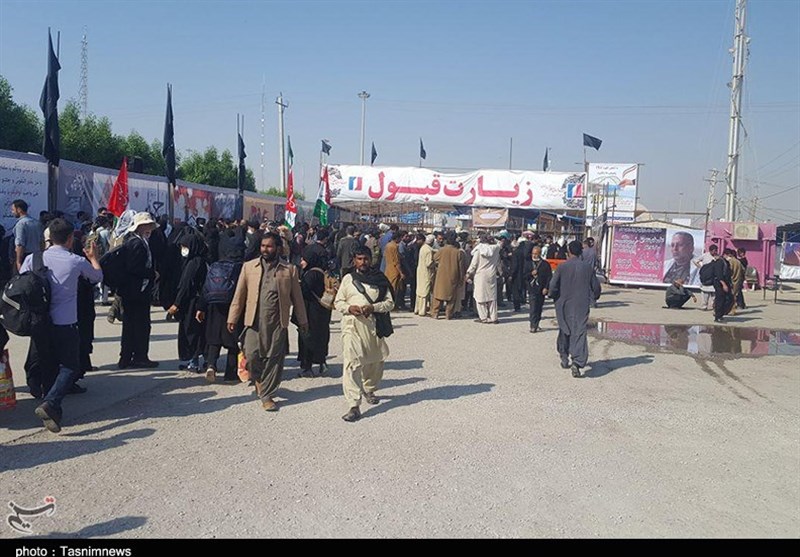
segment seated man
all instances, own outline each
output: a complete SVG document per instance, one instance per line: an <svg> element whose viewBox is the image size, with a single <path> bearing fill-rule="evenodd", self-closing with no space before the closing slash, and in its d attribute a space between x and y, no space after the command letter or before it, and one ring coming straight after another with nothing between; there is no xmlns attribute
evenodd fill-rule
<svg viewBox="0 0 800 557"><path fill-rule="evenodd" d="M666 290L665 298L666 308L675 309L681 309L690 298L695 302L697 301L695 295L684 288L684 280L681 278L676 278Z"/></svg>

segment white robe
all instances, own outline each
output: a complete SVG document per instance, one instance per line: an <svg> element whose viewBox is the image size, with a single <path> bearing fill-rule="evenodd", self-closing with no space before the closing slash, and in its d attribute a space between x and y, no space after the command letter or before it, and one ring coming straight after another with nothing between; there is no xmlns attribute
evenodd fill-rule
<svg viewBox="0 0 800 557"><path fill-rule="evenodd" d="M420 247L418 264L416 274L416 289L415 296L424 298L430 295L432 287L434 266L433 259L434 252L430 245L424 244Z"/></svg>
<svg viewBox="0 0 800 557"><path fill-rule="evenodd" d="M500 263L500 246L496 245L481 243L471 252L472 258L468 272L473 277L474 287L473 297L477 303L497 302L497 275Z"/></svg>

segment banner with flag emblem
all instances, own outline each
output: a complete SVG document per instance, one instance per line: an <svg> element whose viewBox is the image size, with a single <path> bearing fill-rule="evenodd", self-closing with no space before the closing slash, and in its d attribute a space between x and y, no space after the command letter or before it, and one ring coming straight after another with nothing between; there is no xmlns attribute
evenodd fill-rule
<svg viewBox="0 0 800 557"><path fill-rule="evenodd" d="M328 213L331 203L330 187L329 180L328 168L326 164L323 170L319 186L318 194L313 214L319 221L322 226L326 226L328 223Z"/></svg>

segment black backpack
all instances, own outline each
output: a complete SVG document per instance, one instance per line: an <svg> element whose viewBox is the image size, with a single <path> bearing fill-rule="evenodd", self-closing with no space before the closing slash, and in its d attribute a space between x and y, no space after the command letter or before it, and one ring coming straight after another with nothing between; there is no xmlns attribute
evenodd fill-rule
<svg viewBox="0 0 800 557"><path fill-rule="evenodd" d="M99 261L103 274L103 283L108 287L112 289L118 290L126 280L126 268L127 244L123 243L102 256Z"/></svg>
<svg viewBox="0 0 800 557"><path fill-rule="evenodd" d="M713 286L715 274L714 269L714 263L713 261L703 265L700 269L699 274L700 281L702 285L707 286Z"/></svg>
<svg viewBox="0 0 800 557"><path fill-rule="evenodd" d="M32 336L45 330L50 321L49 310L51 298L51 290L48 278L48 268L44 266L42 252L33 253L32 270L13 276L5 286L0 303L0 320L5 328L10 332L19 336Z"/></svg>
<svg viewBox="0 0 800 557"><path fill-rule="evenodd" d="M202 295L208 304L230 304L233 299L242 264L230 261L216 261L209 266L204 285Z"/></svg>

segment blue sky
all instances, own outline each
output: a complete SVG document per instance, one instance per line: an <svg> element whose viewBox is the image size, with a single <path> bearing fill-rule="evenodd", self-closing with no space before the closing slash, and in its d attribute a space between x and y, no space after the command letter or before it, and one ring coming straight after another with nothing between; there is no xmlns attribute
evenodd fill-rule
<svg viewBox="0 0 800 557"><path fill-rule="evenodd" d="M734 1L533 1L214 2L0 1L0 73L13 84L16 100L35 107L46 71L46 26L61 31L61 99L77 98L80 73L80 40L85 25L89 36L89 110L110 118L119 134L135 129L150 140L162 136L166 81L173 83L177 149L201 150L210 145L235 150L235 113L245 114L248 164L260 182L260 115L262 80L266 80L266 182L276 185L278 173L276 96L281 90L289 104L284 121L295 152L296 176L308 195L314 195L320 138L327 137L333 146L331 162L358 164L361 107L357 92L368 90L366 144L375 141L381 165L417 165L419 136L424 137L428 166L453 168L508 167L509 138L514 137L513 167L540 170L545 147L550 147L554 170L574 170L582 159L581 132L604 139L601 151L589 153L591 162L642 162L640 200L652 210L705 210L707 169L724 170L727 150L728 106ZM800 3L793 0L750 0L747 31L751 38L744 107L746 130L740 196L745 202L757 194L764 199L757 216L781 222L800 221L800 152Z"/></svg>

